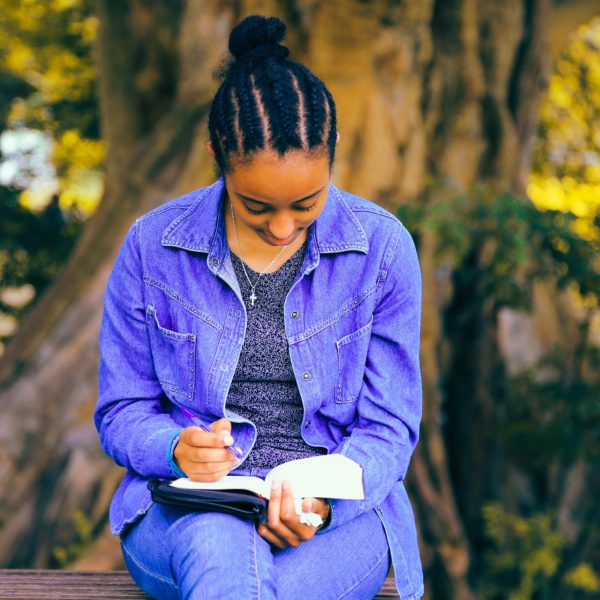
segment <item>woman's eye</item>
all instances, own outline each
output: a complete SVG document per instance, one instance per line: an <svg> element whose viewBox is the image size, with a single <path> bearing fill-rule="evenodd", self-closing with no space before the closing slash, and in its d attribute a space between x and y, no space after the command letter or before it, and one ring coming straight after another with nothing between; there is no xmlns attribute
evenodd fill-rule
<svg viewBox="0 0 600 600"><path fill-rule="evenodd" d="M254 210L246 206L247 211L252 214L257 215L265 214L267 211L266 209L260 210ZM316 206L317 202L314 203L314 204L308 207L295 207L295 210L303 212L307 212L311 210Z"/></svg>
<svg viewBox="0 0 600 600"><path fill-rule="evenodd" d="M306 212L311 210L316 206L317 202L314 203L314 204L308 207L297 207L297 209L303 212Z"/></svg>

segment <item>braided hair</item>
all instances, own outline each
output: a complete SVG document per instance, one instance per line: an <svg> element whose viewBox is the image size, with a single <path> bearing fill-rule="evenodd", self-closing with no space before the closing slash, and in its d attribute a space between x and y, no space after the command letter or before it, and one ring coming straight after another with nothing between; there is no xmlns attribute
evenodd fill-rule
<svg viewBox="0 0 600 600"><path fill-rule="evenodd" d="M209 134L217 164L222 173L228 173L233 163L248 161L256 151L271 150L282 156L289 150L296 149L316 156L327 152L330 166L333 162L337 135L335 102L325 84L303 65L289 59L289 50L279 43L284 39L286 26L279 18L253 15L244 19L230 32L229 49L233 58L222 67L218 74L222 82L214 97L209 116Z"/></svg>

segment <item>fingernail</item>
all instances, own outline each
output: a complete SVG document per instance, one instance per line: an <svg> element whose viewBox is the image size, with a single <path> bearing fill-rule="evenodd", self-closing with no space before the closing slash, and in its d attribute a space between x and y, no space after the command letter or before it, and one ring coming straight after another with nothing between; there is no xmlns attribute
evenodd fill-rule
<svg viewBox="0 0 600 600"><path fill-rule="evenodd" d="M289 482L286 480L284 480L282 486L283 490L288 490L289 488Z"/></svg>
<svg viewBox="0 0 600 600"><path fill-rule="evenodd" d="M281 482L276 480L275 479L272 483L272 490L279 490L281 486Z"/></svg>
<svg viewBox="0 0 600 600"><path fill-rule="evenodd" d="M223 437L224 444L227 446L229 446L233 445L234 441L233 437L231 435L227 434L226 433Z"/></svg>

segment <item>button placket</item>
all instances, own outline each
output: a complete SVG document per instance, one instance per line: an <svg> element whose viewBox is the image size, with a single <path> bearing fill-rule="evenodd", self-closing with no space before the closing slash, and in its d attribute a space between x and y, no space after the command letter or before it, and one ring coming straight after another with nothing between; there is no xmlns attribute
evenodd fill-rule
<svg viewBox="0 0 600 600"><path fill-rule="evenodd" d="M194 360L195 354L195 346L193 345L189 352L190 356L191 364L191 373L193 374L195 370ZM194 383L193 379L188 385L189 390L193 389ZM191 399L192 397L191 391L190 393L186 394L187 397ZM194 343L195 343L196 339L195 336L192 338ZM194 377L192 374L192 378Z"/></svg>

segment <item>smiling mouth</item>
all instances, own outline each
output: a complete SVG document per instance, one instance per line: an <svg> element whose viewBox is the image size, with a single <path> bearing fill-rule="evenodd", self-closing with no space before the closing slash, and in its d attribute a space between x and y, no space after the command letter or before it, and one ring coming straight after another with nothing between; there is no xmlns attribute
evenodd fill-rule
<svg viewBox="0 0 600 600"><path fill-rule="evenodd" d="M296 232L287 238L283 239L276 238L270 234L266 234L268 239L275 245L283 246L291 243L296 239L300 232Z"/></svg>

